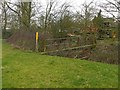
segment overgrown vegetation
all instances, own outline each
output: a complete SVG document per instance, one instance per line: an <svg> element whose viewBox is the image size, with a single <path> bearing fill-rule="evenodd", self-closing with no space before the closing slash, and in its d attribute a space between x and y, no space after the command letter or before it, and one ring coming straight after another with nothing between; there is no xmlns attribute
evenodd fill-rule
<svg viewBox="0 0 120 90"><path fill-rule="evenodd" d="M83 47L79 48L66 49L64 50L54 51L56 49L55 45L53 50L52 48L53 52L48 52L44 53L47 55L56 56L68 57L71 58L75 58L84 59L97 62L101 62L111 64L118 64L118 42L117 40L113 41L113 39L109 39L105 40L99 40L97 41L97 45L95 45L87 47L81 48ZM63 47L65 47L64 45Z"/></svg>

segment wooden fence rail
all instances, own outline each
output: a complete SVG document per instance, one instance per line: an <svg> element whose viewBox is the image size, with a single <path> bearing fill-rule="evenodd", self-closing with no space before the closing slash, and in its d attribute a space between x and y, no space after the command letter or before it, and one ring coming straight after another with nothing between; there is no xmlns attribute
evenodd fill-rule
<svg viewBox="0 0 120 90"><path fill-rule="evenodd" d="M81 38L77 36L78 37L70 37L64 38L60 38L46 39L44 45L44 52L43 53L49 52L53 52L58 51L65 50L69 49L68 50L79 48L82 48L92 46L96 45L95 44L93 41L92 44L88 45L87 45L83 43L80 42L83 42Z"/></svg>
<svg viewBox="0 0 120 90"><path fill-rule="evenodd" d="M63 49L59 50L49 51L41 52L41 54L45 54L49 53L62 51L71 50L80 49L80 48L93 47L97 45L95 44L90 44L92 45L87 45L75 47Z"/></svg>

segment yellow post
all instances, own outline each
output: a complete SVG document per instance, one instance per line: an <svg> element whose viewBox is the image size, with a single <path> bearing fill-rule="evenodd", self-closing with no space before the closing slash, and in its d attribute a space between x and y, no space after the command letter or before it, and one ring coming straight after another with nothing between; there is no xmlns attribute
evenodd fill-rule
<svg viewBox="0 0 120 90"><path fill-rule="evenodd" d="M38 53L38 32L36 32L36 50Z"/></svg>

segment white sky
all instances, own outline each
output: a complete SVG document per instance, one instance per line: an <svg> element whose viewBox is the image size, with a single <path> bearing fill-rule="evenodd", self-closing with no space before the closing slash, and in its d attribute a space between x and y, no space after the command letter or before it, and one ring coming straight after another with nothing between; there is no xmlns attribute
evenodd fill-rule
<svg viewBox="0 0 120 90"><path fill-rule="evenodd" d="M105 2L105 0L54 0L60 2L61 3L65 2L69 2L72 3L73 6L79 6L85 2L89 3L90 2L92 1L97 2ZM45 4L47 2L45 1L50 1L48 0L32 0L33 1L37 2L41 2ZM17 1L22 1L20 0L5 0L8 1L14 2ZM29 0L21 0L27 2L31 0ZM110 1L111 1L112 0L110 0Z"/></svg>
<svg viewBox="0 0 120 90"><path fill-rule="evenodd" d="M82 4L86 2L88 5L91 1L95 2L93 4L97 3L96 4L96 5L103 4L101 3L106 3L106 0L55 0L58 1L59 4L61 4L65 2L71 3L69 4L72 5L74 7L73 10L73 11L76 10L80 11ZM110 15L110 14L106 12L107 13L103 12L102 13L103 15L111 17L113 15ZM36 1L40 1L44 4L47 3L45 2L49 0L34 0ZM100 9L100 7L96 6L94 6L98 9ZM116 17L118 13L114 13L114 14ZM110 0L108 1L112 1L114 0Z"/></svg>
<svg viewBox="0 0 120 90"><path fill-rule="evenodd" d="M105 0L54 0L58 2L58 5L63 3L66 2L71 3L69 4L73 6L73 11L78 10L76 11L80 11L82 5L85 1L88 5L91 1L95 1L93 2L97 4L97 5L101 3L105 3L107 1ZM33 1L37 2L41 2L42 4L46 6L46 2L50 0L31 0ZM22 1L20 0L5 0L8 1L15 2L18 1ZM110 14L103 12L104 15L111 16ZM27 1L27 2L30 1L30 0L21 0L26 2ZM117 16L117 13L114 13L115 16ZM96 6L97 10L98 9L100 8ZM112 1L114 0L109 0Z"/></svg>

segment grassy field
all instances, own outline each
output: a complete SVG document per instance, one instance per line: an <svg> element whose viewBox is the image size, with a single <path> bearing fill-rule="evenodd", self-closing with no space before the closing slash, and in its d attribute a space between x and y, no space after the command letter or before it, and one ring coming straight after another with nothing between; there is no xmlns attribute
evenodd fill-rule
<svg viewBox="0 0 120 90"><path fill-rule="evenodd" d="M84 60L74 59L59 57L55 56L51 56L41 55L38 53L32 52L28 52L16 49L4 42L2 51L3 51L2 59L3 83L2 83L3 88L116 88L118 85L118 66L116 65L105 64L96 62L92 62Z"/></svg>
<svg viewBox="0 0 120 90"><path fill-rule="evenodd" d="M2 43L1 34L0 37L0 68L2 66ZM0 90L2 87L2 70L0 69ZM0 31L0 33L1 33L1 32Z"/></svg>

